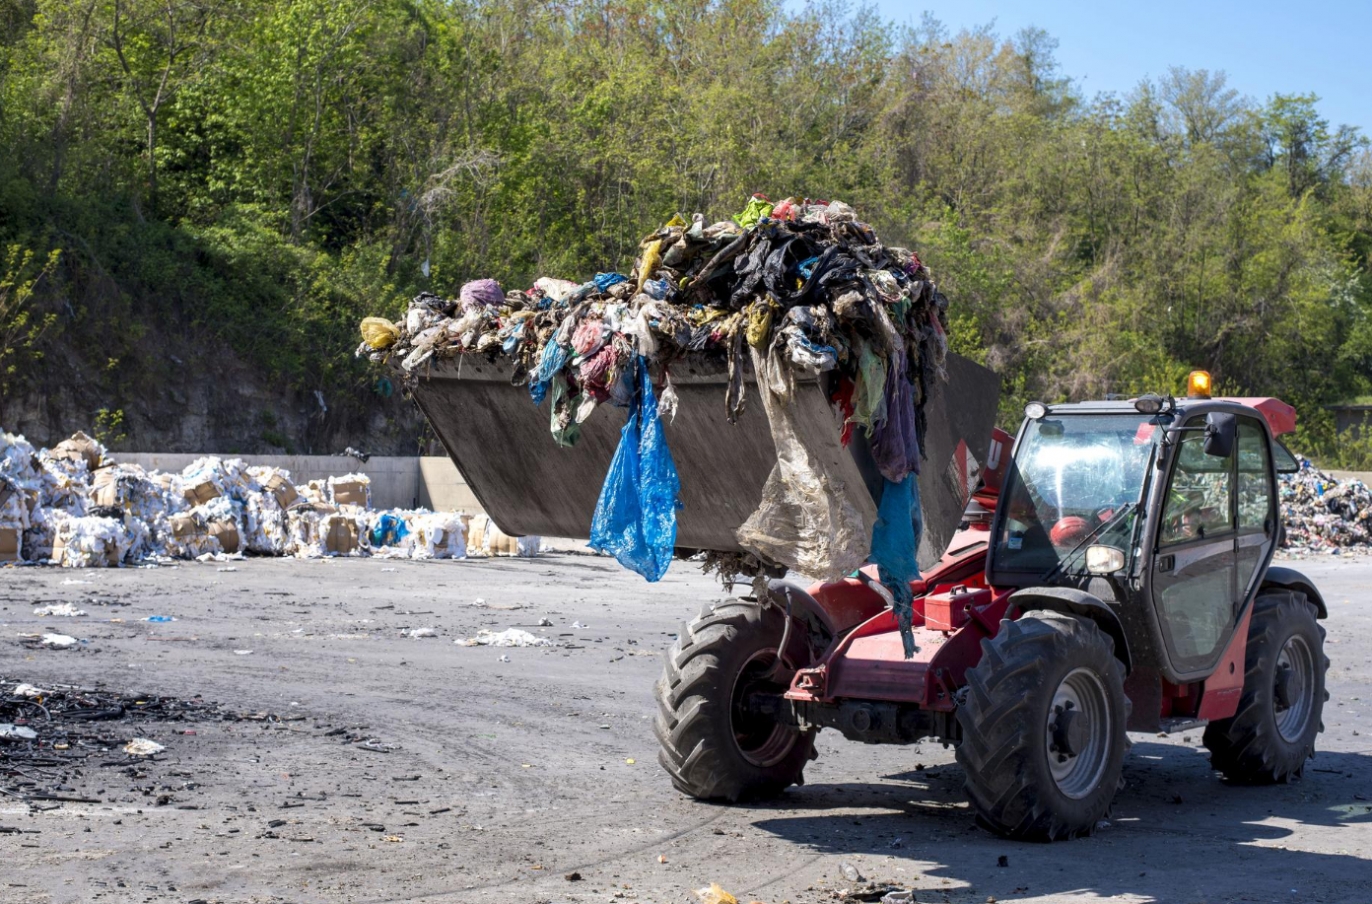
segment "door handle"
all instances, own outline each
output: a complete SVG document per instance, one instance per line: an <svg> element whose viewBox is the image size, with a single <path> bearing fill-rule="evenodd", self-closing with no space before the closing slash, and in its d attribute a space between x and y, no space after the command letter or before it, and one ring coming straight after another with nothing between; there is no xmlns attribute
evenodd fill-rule
<svg viewBox="0 0 1372 904"><path fill-rule="evenodd" d="M1170 555L1160 556L1157 561L1157 570L1164 573L1172 571L1175 564L1175 556Z"/></svg>

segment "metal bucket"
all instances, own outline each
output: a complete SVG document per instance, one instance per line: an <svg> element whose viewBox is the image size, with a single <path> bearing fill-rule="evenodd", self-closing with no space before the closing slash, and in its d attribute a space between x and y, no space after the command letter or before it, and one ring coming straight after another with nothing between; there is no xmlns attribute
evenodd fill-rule
<svg viewBox="0 0 1372 904"><path fill-rule="evenodd" d="M511 385L512 363L458 358L441 362L420 376L412 394L485 512L508 534L586 538L598 497L626 419L622 411L606 405L586 419L577 446L560 449L550 437L548 405L534 406L526 387ZM728 370L722 363L682 361L673 365L671 377L680 400L676 417L664 427L681 482L677 543L681 549L740 550L734 532L755 509L777 456L750 372L747 406L736 424L729 425L724 404ZM978 469L985 462L998 401L999 381L993 372L957 355L948 355L949 382L935 388L926 407L925 459L919 480L926 529L918 556L922 568L938 560L958 526ZM874 520L881 483L859 430L849 448L840 443L841 418L828 399L820 377L797 385L796 414L801 428L849 491L858 510Z"/></svg>

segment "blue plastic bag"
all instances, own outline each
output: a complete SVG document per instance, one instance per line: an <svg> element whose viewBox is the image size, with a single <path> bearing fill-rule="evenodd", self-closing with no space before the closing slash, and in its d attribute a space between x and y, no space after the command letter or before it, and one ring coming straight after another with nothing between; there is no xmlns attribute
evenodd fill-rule
<svg viewBox="0 0 1372 904"><path fill-rule="evenodd" d="M408 526L403 518L391 513L384 513L377 520L371 532L370 538L372 547L395 546L409 534Z"/></svg>
<svg viewBox="0 0 1372 904"><path fill-rule="evenodd" d="M628 277L618 273L612 272L607 273L601 272L594 277L593 281L597 289L603 293L613 286L619 283L628 281Z"/></svg>
<svg viewBox="0 0 1372 904"><path fill-rule="evenodd" d="M570 350L551 339L544 345L539 362L530 377L529 386L530 395L536 405L541 404L546 396L551 382L563 369L570 357Z"/></svg>
<svg viewBox="0 0 1372 904"><path fill-rule="evenodd" d="M912 610L913 594L909 584L920 577L916 556L923 529L919 492L916 474L910 471L900 483L885 479L872 539L870 561L877 564L880 581L891 593L895 603L894 608L900 630L906 658L913 657Z"/></svg>
<svg viewBox="0 0 1372 904"><path fill-rule="evenodd" d="M629 416L601 491L592 522L589 544L591 548L614 555L620 564L637 572L651 582L659 581L667 571L674 551L677 527L676 516L680 483L657 410L657 403L643 358L638 356L634 365L635 392L629 408Z"/></svg>

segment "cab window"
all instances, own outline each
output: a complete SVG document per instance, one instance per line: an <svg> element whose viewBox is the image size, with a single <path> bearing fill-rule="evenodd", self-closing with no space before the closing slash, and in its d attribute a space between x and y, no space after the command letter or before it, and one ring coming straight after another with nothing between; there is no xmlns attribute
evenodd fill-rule
<svg viewBox="0 0 1372 904"><path fill-rule="evenodd" d="M1269 523L1272 507L1271 485L1269 479L1269 445L1267 437L1261 426L1250 418L1240 418L1238 422L1237 448L1238 462L1238 526L1240 530L1265 528Z"/></svg>
<svg viewBox="0 0 1372 904"><path fill-rule="evenodd" d="M1161 546L1187 542L1214 537L1234 529L1232 512L1233 506L1232 458L1221 458L1204 454L1204 433L1200 430L1191 430L1181 434L1177 455L1177 462L1167 494L1159 540ZM1203 427L1203 418L1193 418L1186 427Z"/></svg>
<svg viewBox="0 0 1372 904"><path fill-rule="evenodd" d="M1234 510L1235 451L1223 458L1204 454L1204 429L1189 429L1180 434L1165 499L1153 580L1154 592L1161 611L1163 632L1173 666L1182 671L1203 668L1217 656L1233 625L1236 569ZM1186 428L1204 428L1204 416L1189 418Z"/></svg>

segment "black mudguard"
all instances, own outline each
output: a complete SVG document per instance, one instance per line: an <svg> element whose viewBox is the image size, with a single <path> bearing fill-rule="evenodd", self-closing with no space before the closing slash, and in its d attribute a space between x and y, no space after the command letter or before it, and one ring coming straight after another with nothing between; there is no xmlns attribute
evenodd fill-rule
<svg viewBox="0 0 1372 904"><path fill-rule="evenodd" d="M1309 578L1294 569L1286 567L1269 567L1263 579L1261 588L1276 587L1303 593L1316 607L1318 619L1326 619L1328 615L1327 606L1322 596Z"/></svg>
<svg viewBox="0 0 1372 904"><path fill-rule="evenodd" d="M1127 675L1132 669L1132 659L1123 624L1117 614L1099 598L1085 591L1062 587L1032 587L1016 591L1010 598L1011 609L1021 612L1032 609L1040 609L1078 616L1091 620L1113 639L1116 657L1123 663Z"/></svg>

